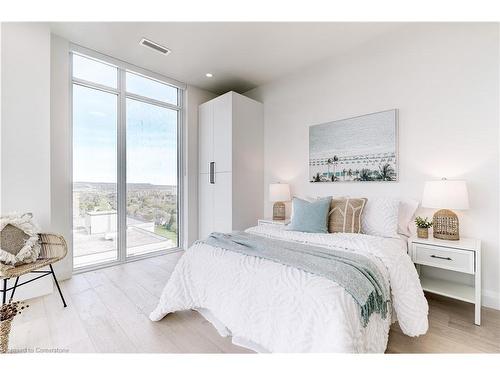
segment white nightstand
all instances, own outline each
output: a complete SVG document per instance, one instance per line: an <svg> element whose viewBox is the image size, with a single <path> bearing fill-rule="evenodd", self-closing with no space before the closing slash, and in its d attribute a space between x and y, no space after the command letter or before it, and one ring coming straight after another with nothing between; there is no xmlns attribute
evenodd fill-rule
<svg viewBox="0 0 500 375"><path fill-rule="evenodd" d="M282 220L264 219L260 219L259 218L258 223L259 226L264 225L274 226L283 227L289 224L290 222L290 220L288 219Z"/></svg>
<svg viewBox="0 0 500 375"><path fill-rule="evenodd" d="M421 276L420 279L423 290L456 299L475 304L475 324L480 326L481 304L481 240L463 238L457 241L449 241L432 238L427 239L411 238L409 244L409 248L411 259L415 263L420 274L420 266L429 266L461 273L474 275L474 286L467 285L456 282L448 281Z"/></svg>

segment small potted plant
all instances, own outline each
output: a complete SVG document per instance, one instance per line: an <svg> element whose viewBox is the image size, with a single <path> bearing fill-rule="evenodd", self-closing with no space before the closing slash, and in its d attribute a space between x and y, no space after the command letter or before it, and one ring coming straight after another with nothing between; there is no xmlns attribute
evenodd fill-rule
<svg viewBox="0 0 500 375"><path fill-rule="evenodd" d="M7 303L0 306L0 353L6 353L8 349L9 336L11 328L11 324L15 316L22 313L21 312L30 305L26 305L22 302L15 301Z"/></svg>
<svg viewBox="0 0 500 375"><path fill-rule="evenodd" d="M415 221L417 228L417 234L418 238L428 238L428 229L433 225L432 221L429 221L427 217L425 219L420 216L416 217Z"/></svg>

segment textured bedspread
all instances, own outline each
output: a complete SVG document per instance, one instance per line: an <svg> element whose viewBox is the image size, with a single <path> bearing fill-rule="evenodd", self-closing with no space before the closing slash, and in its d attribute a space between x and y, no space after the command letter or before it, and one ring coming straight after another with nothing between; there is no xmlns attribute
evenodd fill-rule
<svg viewBox="0 0 500 375"><path fill-rule="evenodd" d="M366 326L372 313L380 313L382 318L386 319L387 306L390 301L389 288L388 282L384 278L373 261L365 255L349 249L336 247L323 247L292 241L288 241L266 237L246 232L220 233L215 232L209 235L207 239L200 242L214 247L218 247L245 255L258 257L272 261L317 275L322 276L342 286L354 299L360 307L360 318Z"/></svg>
<svg viewBox="0 0 500 375"><path fill-rule="evenodd" d="M272 352L383 352L386 348L391 318L391 313L384 319L378 314L372 315L367 326L363 327L359 317L359 307L348 293L338 284L326 278L268 260L241 254L199 243L193 246L182 256L164 290L157 308L150 315L151 320L159 320L168 313L188 309L198 309L209 313L239 342L248 342ZM414 336L426 333L428 324L427 317L428 308L414 267L406 252L405 241L357 234L311 234L284 230L267 226L250 228L247 232L273 238L310 244L316 246L349 248L371 258L390 285L392 305L404 334Z"/></svg>

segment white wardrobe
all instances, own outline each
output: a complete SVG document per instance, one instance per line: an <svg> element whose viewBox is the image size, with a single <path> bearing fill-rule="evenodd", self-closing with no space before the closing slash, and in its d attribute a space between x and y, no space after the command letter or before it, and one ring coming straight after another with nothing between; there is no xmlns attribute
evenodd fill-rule
<svg viewBox="0 0 500 375"><path fill-rule="evenodd" d="M264 192L263 171L264 167L263 154L263 104L234 92L229 92L199 106L199 238L204 240L212 231L229 232L235 230L243 230L251 226L257 225L257 220L262 217L264 201Z"/></svg>

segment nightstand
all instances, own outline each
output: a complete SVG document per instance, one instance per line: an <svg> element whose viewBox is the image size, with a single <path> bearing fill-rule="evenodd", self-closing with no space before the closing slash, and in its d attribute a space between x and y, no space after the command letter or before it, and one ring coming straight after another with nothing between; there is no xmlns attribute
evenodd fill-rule
<svg viewBox="0 0 500 375"><path fill-rule="evenodd" d="M264 225L280 227L283 227L289 224L290 222L290 220L288 219L282 220L264 219L260 219L259 218L258 223L259 226Z"/></svg>
<svg viewBox="0 0 500 375"><path fill-rule="evenodd" d="M448 241L431 238L427 239L415 238L411 238L409 244L409 248L411 259L417 266L423 290L440 295L475 304L475 324L480 326L481 314L481 241L475 239L463 238L457 241ZM474 286L422 276L421 271L421 266L428 266L461 273L474 275Z"/></svg>

